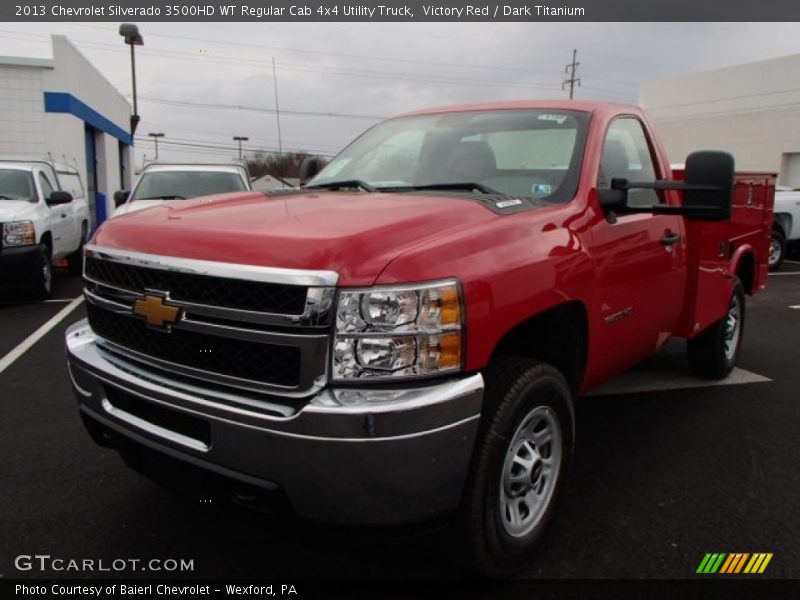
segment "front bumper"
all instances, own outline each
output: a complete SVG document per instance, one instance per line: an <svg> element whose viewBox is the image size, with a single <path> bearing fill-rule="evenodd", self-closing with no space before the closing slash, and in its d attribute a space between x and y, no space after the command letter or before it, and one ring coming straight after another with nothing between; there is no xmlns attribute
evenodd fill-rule
<svg viewBox="0 0 800 600"><path fill-rule="evenodd" d="M455 509L460 501L477 434L484 387L480 374L423 387L402 389L402 399L368 406L342 406L330 388L322 391L314 402L279 417L236 405L215 402L200 388L191 389L146 375L111 358L98 344L98 340L84 319L67 329L66 340L69 369L80 410L91 431L101 427L153 452L221 476L266 489L281 489L299 516L334 523L363 524L397 524L433 518ZM348 395L384 396L388 392L361 388L345 391Z"/></svg>
<svg viewBox="0 0 800 600"><path fill-rule="evenodd" d="M32 280L35 276L41 272L41 253L39 246L33 245L28 246L10 247L0 249L0 282L5 283L20 283Z"/></svg>

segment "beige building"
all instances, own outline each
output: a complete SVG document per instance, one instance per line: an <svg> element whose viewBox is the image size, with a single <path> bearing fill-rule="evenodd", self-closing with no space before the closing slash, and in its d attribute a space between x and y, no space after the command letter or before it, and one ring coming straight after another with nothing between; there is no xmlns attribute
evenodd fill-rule
<svg viewBox="0 0 800 600"><path fill-rule="evenodd" d="M729 151L736 157L737 169L780 171L779 184L800 188L800 54L790 56L676 77L642 84L640 91L640 102L652 116L673 161L681 163L690 151L702 149L717 149Z"/></svg>

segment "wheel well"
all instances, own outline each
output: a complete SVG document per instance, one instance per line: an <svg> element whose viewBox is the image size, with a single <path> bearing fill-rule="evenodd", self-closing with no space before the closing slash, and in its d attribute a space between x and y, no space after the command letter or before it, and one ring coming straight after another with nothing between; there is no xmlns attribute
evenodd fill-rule
<svg viewBox="0 0 800 600"><path fill-rule="evenodd" d="M751 294L755 293L753 287L755 283L755 260L752 253L748 252L741 257L737 266L736 274L741 281L746 293Z"/></svg>
<svg viewBox="0 0 800 600"><path fill-rule="evenodd" d="M53 245L51 232L47 231L42 234L41 238L40 243L46 245L50 254L52 256Z"/></svg>
<svg viewBox="0 0 800 600"><path fill-rule="evenodd" d="M785 237L787 237L792 228L792 215L787 213L777 213L774 215L773 230L777 230Z"/></svg>
<svg viewBox="0 0 800 600"><path fill-rule="evenodd" d="M586 363L588 343L588 320L585 307L579 302L575 301L553 307L520 323L504 335L493 351L492 361L502 356L520 356L536 359L552 365L564 375L573 393L577 392L582 382Z"/></svg>

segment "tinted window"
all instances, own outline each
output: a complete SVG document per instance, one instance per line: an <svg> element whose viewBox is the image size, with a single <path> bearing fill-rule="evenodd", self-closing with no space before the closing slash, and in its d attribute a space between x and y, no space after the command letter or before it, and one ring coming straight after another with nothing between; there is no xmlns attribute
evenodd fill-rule
<svg viewBox="0 0 800 600"><path fill-rule="evenodd" d="M651 182L657 179L651 152L642 125L636 118L619 118L612 122L606 134L601 160L598 187L609 187L613 178L622 178L637 182ZM633 206L650 206L661 201L655 190L637 189L628 191L628 205Z"/></svg>
<svg viewBox="0 0 800 600"><path fill-rule="evenodd" d="M183 199L230 192L242 191L246 189L243 179L238 174L230 172L196 171L156 171L143 173L131 200L154 199Z"/></svg>
<svg viewBox="0 0 800 600"><path fill-rule="evenodd" d="M36 196L32 176L30 172L16 169L0 169L0 201L5 200L21 200L36 201Z"/></svg>

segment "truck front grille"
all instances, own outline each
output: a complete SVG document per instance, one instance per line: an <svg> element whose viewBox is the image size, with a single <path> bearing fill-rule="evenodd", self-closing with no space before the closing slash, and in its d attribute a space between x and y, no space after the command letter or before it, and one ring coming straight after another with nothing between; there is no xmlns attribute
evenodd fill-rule
<svg viewBox="0 0 800 600"><path fill-rule="evenodd" d="M172 257L134 254L88 246L85 259L87 316L100 344L120 359L163 379L175 380L175 384L191 379L195 387L209 385L215 389L230 388L232 393L254 393L265 397L276 395L300 400L317 392L325 385L336 277L327 272L299 271L186 260ZM152 328L145 319L146 311L140 314L142 300L166 308L171 319Z"/></svg>
<svg viewBox="0 0 800 600"><path fill-rule="evenodd" d="M143 293L147 290L169 291L171 298L187 302L236 309L288 315L300 315L304 312L308 290L306 286L266 283L229 278L214 277L171 270L141 267L104 260L86 256L85 271L87 279L133 292Z"/></svg>
<svg viewBox="0 0 800 600"><path fill-rule="evenodd" d="M183 330L176 328L166 333L149 328L143 320L111 312L88 302L87 314L91 327L97 335L114 344L152 358L181 365L207 373L212 373L282 386L295 387L300 384L301 354L298 347L276 345L241 340Z"/></svg>

